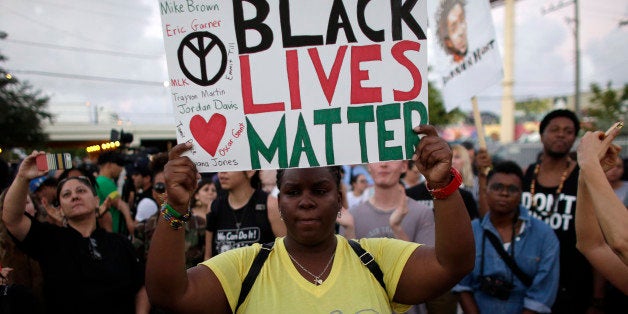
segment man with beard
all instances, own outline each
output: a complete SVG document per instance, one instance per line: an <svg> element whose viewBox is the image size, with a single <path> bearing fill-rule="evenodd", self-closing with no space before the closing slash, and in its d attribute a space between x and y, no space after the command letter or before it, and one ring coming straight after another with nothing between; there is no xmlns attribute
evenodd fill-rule
<svg viewBox="0 0 628 314"><path fill-rule="evenodd" d="M557 299L552 309L552 313L584 313L598 301L603 295L603 291L594 291L592 268L583 255L576 249L575 218L576 200L579 169L576 161L571 159L569 154L580 129L580 124L577 117L572 111L561 109L548 113L541 122L539 130L543 147L542 153L537 161L529 166L525 174L523 183L522 204L534 216L548 224L554 231L560 241L560 278Z"/></svg>

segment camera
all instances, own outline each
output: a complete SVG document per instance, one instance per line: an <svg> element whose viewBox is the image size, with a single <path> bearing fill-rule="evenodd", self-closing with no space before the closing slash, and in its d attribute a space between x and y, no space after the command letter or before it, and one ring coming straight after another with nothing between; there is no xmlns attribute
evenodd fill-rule
<svg viewBox="0 0 628 314"><path fill-rule="evenodd" d="M511 290L514 288L513 284L499 277L488 276L484 276L480 278L480 290L489 295L493 297L497 298L501 300L506 300L509 298Z"/></svg>

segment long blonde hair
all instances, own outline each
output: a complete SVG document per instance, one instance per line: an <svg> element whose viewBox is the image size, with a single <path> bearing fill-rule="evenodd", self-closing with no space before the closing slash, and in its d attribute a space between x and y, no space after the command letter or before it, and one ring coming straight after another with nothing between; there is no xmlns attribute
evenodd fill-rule
<svg viewBox="0 0 628 314"><path fill-rule="evenodd" d="M462 169L458 169L462 176L464 186L468 188L474 187L474 176L473 172L470 158L467 149L463 146L459 144L454 144L451 148L454 154L459 154L463 162Z"/></svg>

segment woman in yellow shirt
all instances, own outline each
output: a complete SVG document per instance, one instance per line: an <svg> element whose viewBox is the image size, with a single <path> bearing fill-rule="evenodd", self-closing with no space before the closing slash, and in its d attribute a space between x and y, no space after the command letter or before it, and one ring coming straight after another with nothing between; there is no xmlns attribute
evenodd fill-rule
<svg viewBox="0 0 628 314"><path fill-rule="evenodd" d="M146 283L151 303L178 312L203 312L220 313L243 312L297 312L354 313L371 309L379 313L407 310L409 304L417 304L440 295L454 285L474 267L475 250L469 217L457 188L460 184L460 176L451 166L452 153L445 141L438 137L435 129L430 126L419 126L414 131L427 136L422 138L413 157L419 169L425 176L434 196L436 240L435 248L392 239L363 239L358 243L373 256L383 273L383 286L373 277L343 237L335 235L335 222L341 209L340 175L334 168L287 169L278 171L279 207L287 229L287 236L278 238L244 302L238 308L238 301L243 281L260 249L260 245L236 249L219 255L185 272L184 263L184 234L180 225L186 220L188 203L196 182L196 169L191 160L180 155L191 147L190 143L177 145L170 153L170 160L166 168L168 202L153 238L148 258Z"/></svg>

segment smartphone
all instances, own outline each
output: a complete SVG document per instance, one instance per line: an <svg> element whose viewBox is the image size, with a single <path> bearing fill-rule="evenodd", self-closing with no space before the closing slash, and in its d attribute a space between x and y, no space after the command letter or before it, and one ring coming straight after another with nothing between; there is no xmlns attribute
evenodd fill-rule
<svg viewBox="0 0 628 314"><path fill-rule="evenodd" d="M70 153L57 153L55 154L47 153L43 155L38 155L36 158L36 162L38 170L42 171L55 170L63 170L72 168L72 161Z"/></svg>

